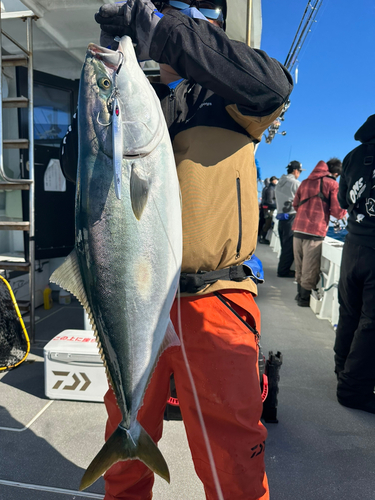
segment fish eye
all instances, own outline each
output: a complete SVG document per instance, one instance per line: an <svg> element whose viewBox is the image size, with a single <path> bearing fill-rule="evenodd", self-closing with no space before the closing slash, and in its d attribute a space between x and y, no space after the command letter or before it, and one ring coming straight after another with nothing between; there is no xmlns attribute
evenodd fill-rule
<svg viewBox="0 0 375 500"><path fill-rule="evenodd" d="M105 90L108 90L110 88L111 84L110 80L108 78L104 77L102 78L100 78L98 82L99 87L100 87Z"/></svg>

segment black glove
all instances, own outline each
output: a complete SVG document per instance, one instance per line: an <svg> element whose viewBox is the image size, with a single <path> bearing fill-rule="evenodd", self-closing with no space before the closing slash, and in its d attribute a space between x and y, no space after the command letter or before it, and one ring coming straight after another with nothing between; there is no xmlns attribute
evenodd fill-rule
<svg viewBox="0 0 375 500"><path fill-rule="evenodd" d="M137 45L136 50L136 54L139 61L150 59L149 53L151 41L156 26L160 19L161 15L150 0L127 0L129 1L112 4L105 4L100 7L99 12L95 14L95 19L102 29L100 44L106 46L110 45L113 46L113 40L116 36L121 37L125 35L130 36ZM112 44L110 42L112 36Z"/></svg>

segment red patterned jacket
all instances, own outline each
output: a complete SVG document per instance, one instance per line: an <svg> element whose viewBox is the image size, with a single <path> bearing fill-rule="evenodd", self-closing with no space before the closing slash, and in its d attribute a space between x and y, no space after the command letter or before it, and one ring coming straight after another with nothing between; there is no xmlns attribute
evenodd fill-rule
<svg viewBox="0 0 375 500"><path fill-rule="evenodd" d="M341 209L337 197L339 186L338 182L330 175L326 162L320 161L306 180L303 181L298 189L293 202L293 206L297 212L292 229L295 231L311 235L325 237L328 229L330 215L338 219L343 218L346 214L346 210ZM325 199L316 196L321 190L321 178L322 180L322 193ZM302 204L299 203L308 198L311 198Z"/></svg>

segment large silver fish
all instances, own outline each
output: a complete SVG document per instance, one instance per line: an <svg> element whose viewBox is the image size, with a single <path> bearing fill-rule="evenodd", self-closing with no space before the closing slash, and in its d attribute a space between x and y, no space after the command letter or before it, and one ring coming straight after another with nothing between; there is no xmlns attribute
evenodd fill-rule
<svg viewBox="0 0 375 500"><path fill-rule="evenodd" d="M168 467L160 451L147 433L136 420L146 389L161 352L170 345L180 343L168 316L178 284L182 255L182 230L179 186L171 143L158 98L138 64L130 37L123 37L116 52L93 44L89 45L81 76L78 109L79 153L76 199L76 247L61 267L52 274L51 280L74 294L86 309L96 336L102 357L122 415L121 423L89 466L82 479L80 490L88 487L113 464L121 460L140 459L152 470L169 481Z"/></svg>

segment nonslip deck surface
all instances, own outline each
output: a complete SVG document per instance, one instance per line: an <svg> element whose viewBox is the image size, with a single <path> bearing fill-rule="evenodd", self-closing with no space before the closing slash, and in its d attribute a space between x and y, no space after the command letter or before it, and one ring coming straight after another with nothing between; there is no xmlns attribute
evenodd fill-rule
<svg viewBox="0 0 375 500"><path fill-rule="evenodd" d="M269 247L261 246L256 253L263 263L266 282L260 286L257 302L262 314L262 347L264 352L281 350L283 357L279 395L278 424L267 424L266 467L270 484L271 500L338 500L375 499L375 458L374 415L341 407L335 399L336 380L333 371L333 353L334 331L328 321L318 319L310 309L298 307L294 299L296 287L292 279L276 278L277 256ZM69 500L83 498L104 498L104 483L102 478L83 493L78 493L78 486L84 470L102 445L106 416L103 403L49 400L44 395L44 375L43 346L64 329L83 329L84 325L82 307L74 300L69 306L55 304L51 310L37 309L36 342L27 361L18 368L0 376L0 500ZM195 474L182 422L165 422L164 433L160 446L170 468L171 485L156 477L154 491L154 500L205 500L203 488Z"/></svg>

